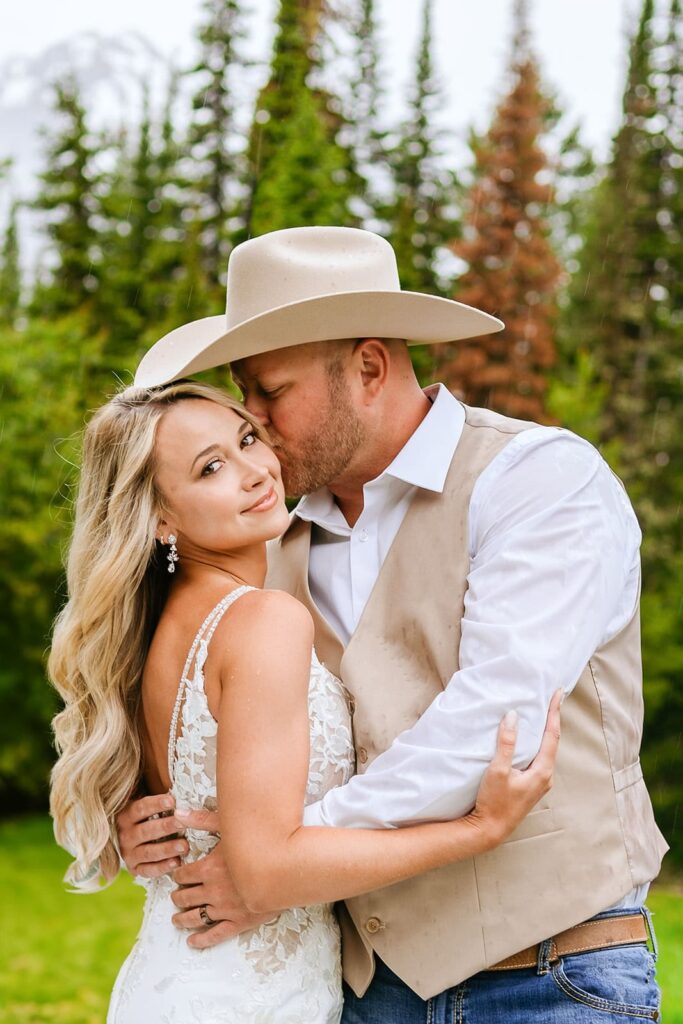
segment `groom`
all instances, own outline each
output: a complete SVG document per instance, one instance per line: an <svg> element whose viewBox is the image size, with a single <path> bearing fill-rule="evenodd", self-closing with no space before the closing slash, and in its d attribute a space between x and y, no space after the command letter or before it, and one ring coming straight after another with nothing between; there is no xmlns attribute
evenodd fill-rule
<svg viewBox="0 0 683 1024"><path fill-rule="evenodd" d="M357 776L305 811L305 824L380 828L461 815L471 809L481 775L492 754L496 724L509 707L520 713L517 765L528 763L538 749L550 696L559 684L567 693L554 788L504 845L485 855L340 904L347 1021L571 1021L580 1003L591 1021L608 1012L656 1020L658 1010L643 902L667 847L656 827L638 758L643 714L639 635L639 528L623 490L593 447L570 433L463 406L441 385L421 391L411 367L408 344L454 341L500 330L500 321L450 300L400 290L393 251L386 241L369 232L343 228L300 228L266 234L234 249L228 272L228 313L179 328L156 344L139 365L136 384L152 386L229 362L249 409L266 425L280 459L288 494L303 494L285 534L269 551L269 586L286 589L306 604L315 619L317 654L344 682L352 697ZM176 869L178 926L198 929L201 909L218 923L193 935L192 945L207 946L258 924L235 893L218 849L204 861ZM169 832L169 822L144 820L164 807L167 797L149 797L129 805L119 820L121 852L131 872L149 875L169 870L181 841L154 842Z"/></svg>

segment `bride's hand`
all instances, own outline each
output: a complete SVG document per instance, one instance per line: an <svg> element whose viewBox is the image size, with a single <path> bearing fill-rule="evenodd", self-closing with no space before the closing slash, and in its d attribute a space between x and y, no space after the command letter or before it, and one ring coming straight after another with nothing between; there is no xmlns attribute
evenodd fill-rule
<svg viewBox="0 0 683 1024"><path fill-rule="evenodd" d="M557 690L553 697L548 712L545 729L539 752L526 770L515 769L512 764L517 737L517 722L514 713L505 717L499 727L495 757L484 774L477 796L475 807L467 817L471 824L480 830L488 848L493 848L504 840L552 787L555 762L560 735L560 706L562 699L562 690Z"/></svg>

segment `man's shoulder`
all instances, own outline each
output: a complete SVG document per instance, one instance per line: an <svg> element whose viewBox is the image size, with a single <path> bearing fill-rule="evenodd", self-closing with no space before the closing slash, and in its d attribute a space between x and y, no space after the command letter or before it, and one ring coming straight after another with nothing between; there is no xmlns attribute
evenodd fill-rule
<svg viewBox="0 0 683 1024"><path fill-rule="evenodd" d="M474 428L488 428L497 430L507 433L516 433L539 426L537 423L508 416L491 409L463 404L465 415L465 421L468 426Z"/></svg>
<svg viewBox="0 0 683 1024"><path fill-rule="evenodd" d="M483 430L487 429L510 436L510 444L501 450L499 456L502 462L513 460L533 450L549 448L549 458L580 458L591 461L603 461L602 456L590 441L564 427L557 425L541 424L534 421L514 418L489 409L464 406L467 425L476 430Z"/></svg>

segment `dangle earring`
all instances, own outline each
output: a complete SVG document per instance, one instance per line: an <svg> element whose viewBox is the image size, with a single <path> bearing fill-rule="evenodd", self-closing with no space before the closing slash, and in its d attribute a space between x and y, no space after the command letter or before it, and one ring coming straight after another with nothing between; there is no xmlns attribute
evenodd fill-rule
<svg viewBox="0 0 683 1024"><path fill-rule="evenodd" d="M168 540L170 548L167 558L168 564L167 569L169 573L175 573L175 564L179 562L179 558L176 546L177 537L170 533Z"/></svg>

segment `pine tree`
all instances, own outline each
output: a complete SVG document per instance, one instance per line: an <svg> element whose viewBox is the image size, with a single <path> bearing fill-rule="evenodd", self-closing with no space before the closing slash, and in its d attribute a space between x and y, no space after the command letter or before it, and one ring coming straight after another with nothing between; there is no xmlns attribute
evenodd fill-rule
<svg viewBox="0 0 683 1024"><path fill-rule="evenodd" d="M646 692L646 747L643 760L647 777L655 782L655 805L659 822L671 844L674 862L683 863L683 850L676 842L676 824L683 798L683 781L680 770L680 737L683 732L683 696L679 687L683 666L683 632L680 625L683 606L683 367L683 262L681 239L683 215L683 112L682 22L680 0L671 0L666 38L654 41L651 52L656 111L641 145L639 156L651 173L650 162L658 169L648 180L659 192L648 197L648 205L655 210L656 227L646 219L642 229L651 231L648 247L641 237L637 250L657 276L649 282L647 308L642 311L651 323L642 335L647 342L646 391L647 404L636 446L620 446L620 470L629 476L644 534L643 551L642 637ZM654 151L647 159L648 144Z"/></svg>
<svg viewBox="0 0 683 1024"><path fill-rule="evenodd" d="M432 56L432 0L424 0L421 37L419 44L415 79L410 98L408 116L400 130L398 143L389 155L395 181L395 196L385 216L389 224L389 237L396 251L400 278L404 289L440 294L447 284L440 279L438 264L439 251L453 236L456 226L450 205L455 195L455 178L440 167L438 147L441 133L434 126L435 116L441 104L440 91L435 78Z"/></svg>
<svg viewBox="0 0 683 1024"><path fill-rule="evenodd" d="M19 259L19 247L17 231L17 213L18 205L15 201L11 207L3 244L0 253L0 325L13 326L20 311L21 295L21 273Z"/></svg>
<svg viewBox="0 0 683 1024"><path fill-rule="evenodd" d="M674 328L680 328L683 308L683 248L681 244L683 217L683 19L680 0L671 0L668 22L668 30L661 52L660 71L665 79L660 91L660 100L665 122L661 190L664 206L660 218L663 234L663 251L658 257L666 263L659 262L658 267L663 285L669 293L668 307L671 311Z"/></svg>
<svg viewBox="0 0 683 1024"><path fill-rule="evenodd" d="M659 38L654 0L643 0L637 25L631 40L621 126L615 136L610 163L594 195L578 272L571 286L565 328L570 350L589 346L594 389L602 394L596 441L626 484L643 529L641 617L646 700L646 745L643 758L653 789L658 820L670 839L673 835L677 808L683 798L677 737L683 727L683 702L679 684L683 663L683 640L680 615L683 602L683 318L681 314L681 176L683 149L680 0L671 0L667 38Z"/></svg>
<svg viewBox="0 0 683 1024"><path fill-rule="evenodd" d="M353 121L359 137L356 149L362 148L363 159L368 162L372 161L376 156L383 155L383 148L377 145L378 139L377 124L382 93L380 84L375 5L375 0L361 0L358 22L355 29L357 73L352 83Z"/></svg>
<svg viewBox="0 0 683 1024"><path fill-rule="evenodd" d="M135 288L134 306L144 320L137 342L136 359L160 336L182 323L216 311L215 285L207 277L202 238L203 223L193 182L186 172L185 140L174 124L178 93L178 75L172 73L160 128L153 123L141 125L138 146L130 164L131 193L139 198L130 213L136 212L137 224L134 230L143 264L137 270L131 265L131 291Z"/></svg>
<svg viewBox="0 0 683 1024"><path fill-rule="evenodd" d="M301 93L296 114L290 119L288 134L277 159L272 161L267 171L259 178L258 199L252 214L252 232L257 235L269 231L308 224L323 225L336 225L348 222L349 214L347 206L348 196L344 189L334 187L336 179L346 174L344 157L337 147L328 144L324 127L317 112L314 95L305 88ZM312 154L317 154L317 158L312 161Z"/></svg>
<svg viewBox="0 0 683 1024"><path fill-rule="evenodd" d="M474 183L466 202L464 237L452 245L453 251L468 264L458 284L455 298L498 315L507 323L504 331L487 337L459 343L452 358L446 356L439 371L443 379L470 404L493 408L508 415L544 421L548 419L544 401L548 371L555 361L554 325L560 268L550 244L547 209L552 202L552 188L544 182L549 163L541 145L548 105L542 91L538 66L529 44L526 3L518 0L516 7L516 28L510 65L511 88L498 106L487 135L474 141Z"/></svg>
<svg viewBox="0 0 683 1024"><path fill-rule="evenodd" d="M358 221L349 206L356 184L351 153L336 140L344 122L338 103L320 87L312 88L309 80L314 71L320 77L322 56L318 40L327 6L319 0L280 0L269 81L258 96L248 154L248 193L246 234L258 234L279 227L334 223L353 226ZM322 183L320 167L329 177Z"/></svg>
<svg viewBox="0 0 683 1024"><path fill-rule="evenodd" d="M94 294L99 284L101 254L95 222L99 207L98 184L101 176L95 168L97 147L89 132L75 79L69 77L56 84L54 109L60 125L49 141L47 151L47 166L40 176L42 187L32 206L48 213L47 233L53 244L52 256L54 264L45 281L39 282L34 294L33 307L37 313L54 317L69 313L82 307L92 307Z"/></svg>
<svg viewBox="0 0 683 1024"><path fill-rule="evenodd" d="M202 263L208 284L217 299L222 289L219 282L224 276L234 231L230 229L229 220L238 213L237 206L236 183L240 175L242 154L235 145L235 87L236 71L245 65L237 49L244 34L239 3L235 0L203 0L205 21L200 30L201 56L192 73L200 78L199 87L193 98L193 116L188 135L190 153L197 169L193 181L194 203L200 223L199 242L202 253Z"/></svg>
<svg viewBox="0 0 683 1024"><path fill-rule="evenodd" d="M605 387L605 402L600 421L599 440L618 463L620 472L646 518L662 516L658 492L670 475L671 449L683 427L678 425L680 345L680 214L681 115L675 94L680 77L680 44L674 44L680 28L679 0L672 0L670 37L664 46L654 35L654 0L644 0L638 24L631 42L628 77L624 94L622 124L615 138L610 166L596 193L579 272L572 286L567 332L572 338L590 337L597 381Z"/></svg>
<svg viewBox="0 0 683 1024"><path fill-rule="evenodd" d="M135 145L131 147L125 133L116 141L117 159L102 197L101 208L107 222L103 232L103 248L106 254L107 268L99 290L99 305L107 332L106 359L113 370L120 370L135 349L137 341L146 324L149 312L144 301L144 289L150 274L148 255L154 230L154 214L150 207L153 202L155 169L151 135L152 131L148 93L145 88L143 95L142 116Z"/></svg>
<svg viewBox="0 0 683 1024"><path fill-rule="evenodd" d="M200 258L198 252L201 217L193 207L194 197L192 184L184 170L184 141L175 126L174 116L178 93L178 76L173 74L170 80L167 98L162 120L160 141L154 157L154 190L149 205L153 218L148 256L150 272L143 282L143 303L150 327L147 332L147 340L154 340L153 330L157 337L184 321L205 315L214 311L208 285L197 286Z"/></svg>
<svg viewBox="0 0 683 1024"><path fill-rule="evenodd" d="M353 152L361 189L359 196L365 219L376 219L386 215L388 201L393 185L393 180L387 154L387 131L382 128L379 121L382 98L375 7L375 0L361 0L357 19L353 32L356 43L355 52L356 73L351 83L348 121L353 139Z"/></svg>

